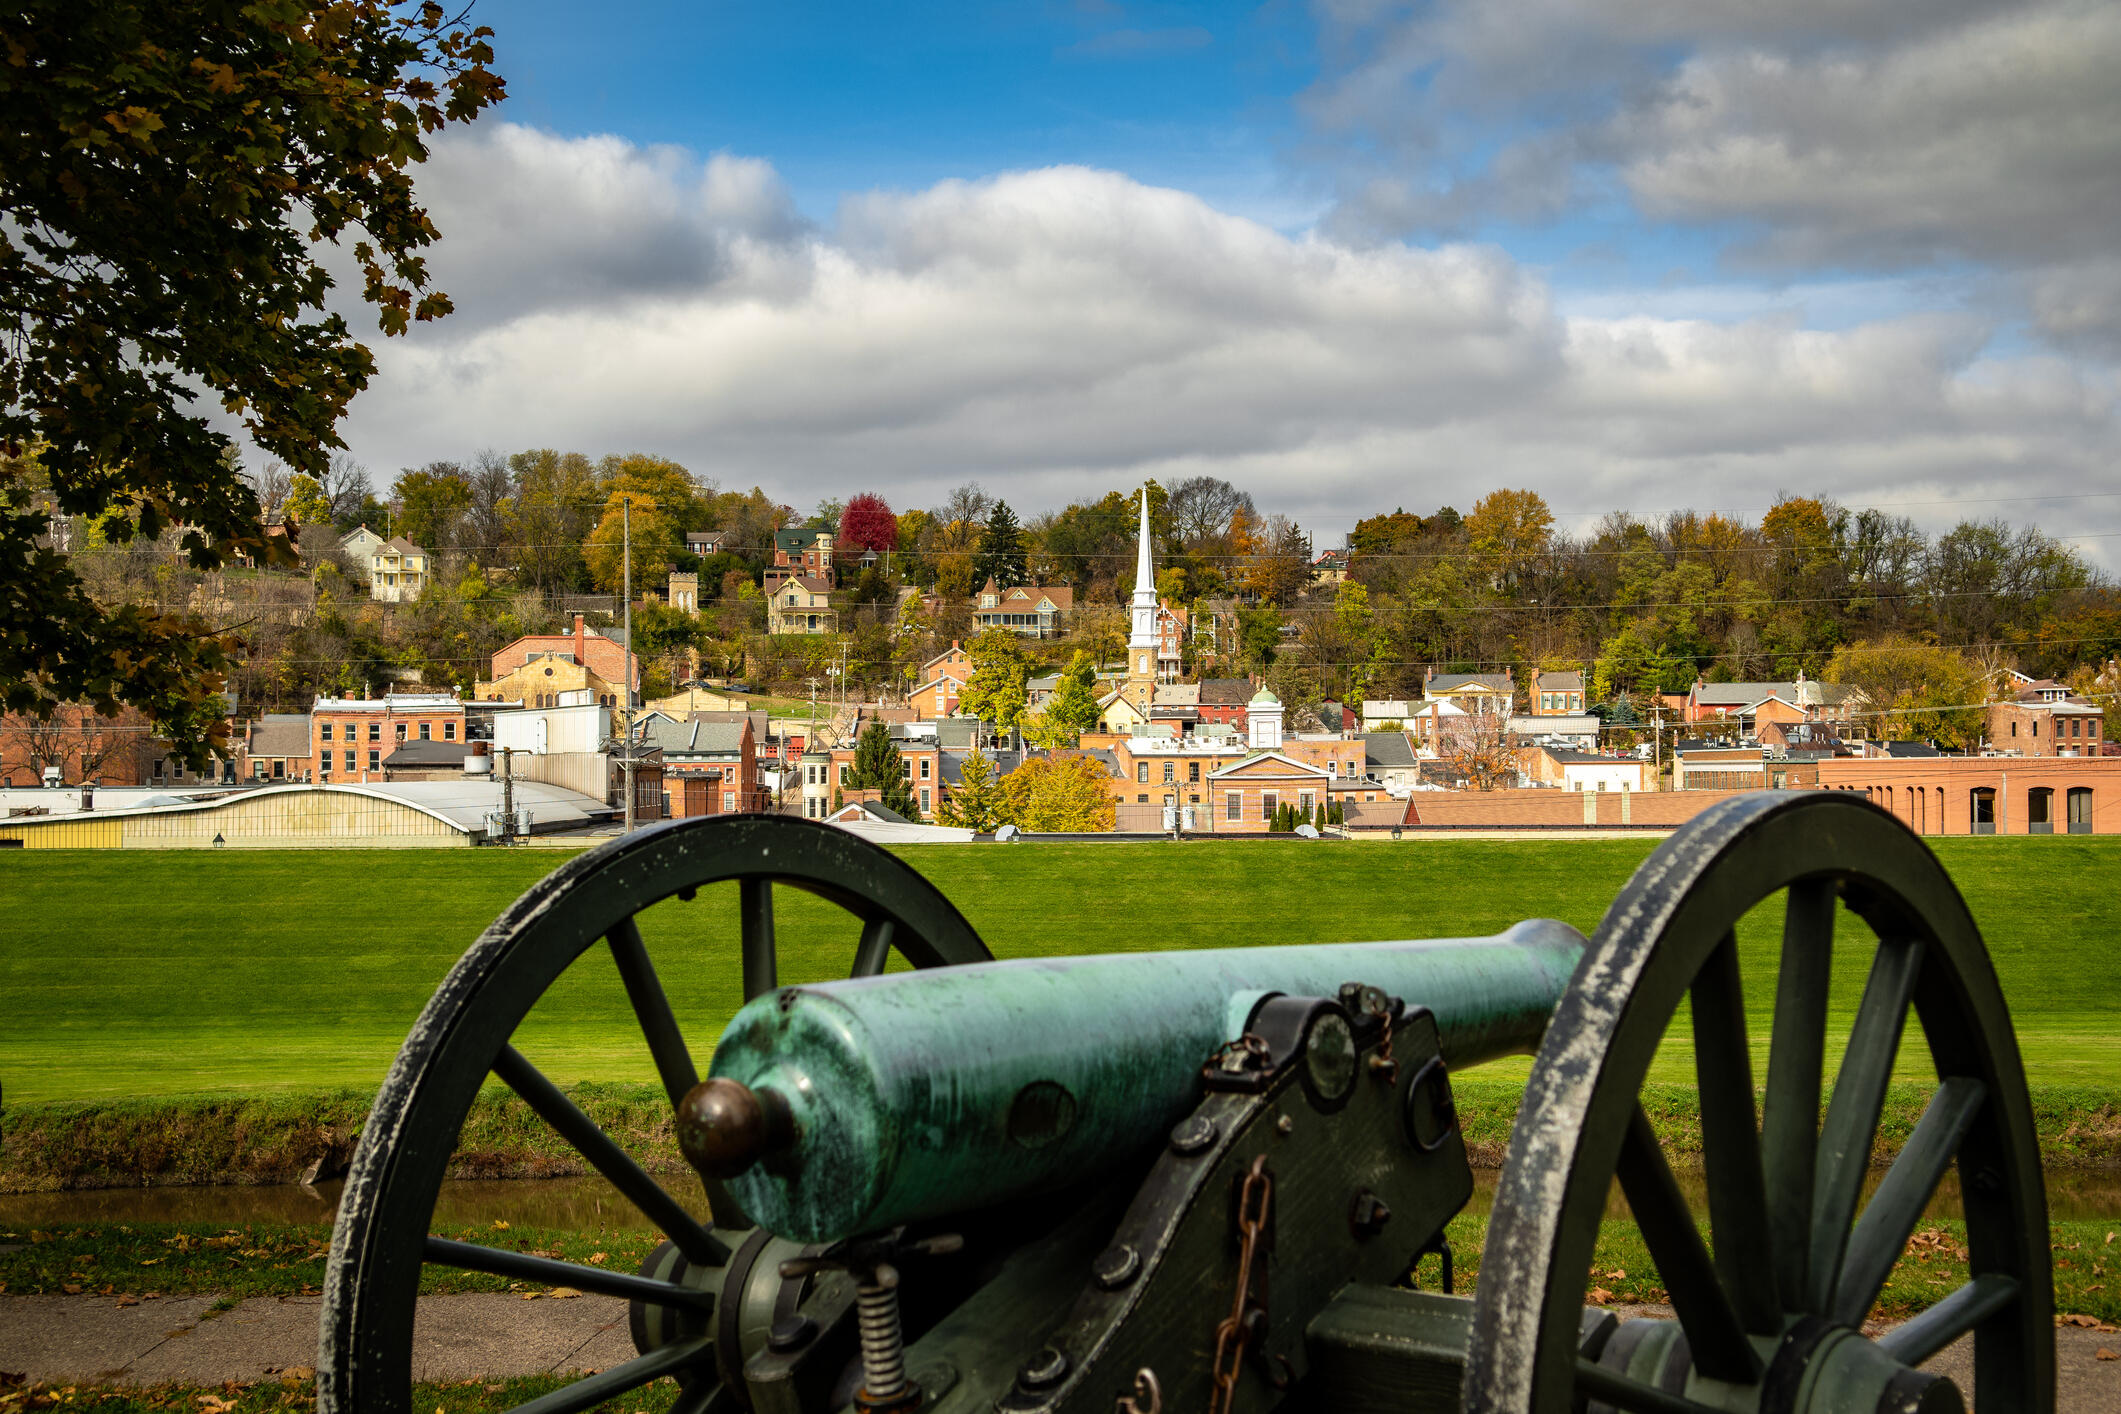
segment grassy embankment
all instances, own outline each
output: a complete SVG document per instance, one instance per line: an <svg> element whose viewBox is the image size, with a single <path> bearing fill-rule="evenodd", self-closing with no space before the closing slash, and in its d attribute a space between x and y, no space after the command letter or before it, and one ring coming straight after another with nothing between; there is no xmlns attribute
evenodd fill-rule
<svg viewBox="0 0 2121 1414"><path fill-rule="evenodd" d="M544 851L19 854L0 868L0 1080L9 1107L0 1121L0 1188L151 1181L283 1181L358 1126L369 1094L435 984L478 930L560 858ZM927 847L905 850L1003 957L1486 933L1528 916L1554 916L1589 931L1651 844L1641 841L1463 842L1411 845L1171 844ZM1985 931L2015 1017L2052 1162L2121 1163L2120 969L2104 957L2121 925L2121 840L2063 838L1940 840L1940 851ZM607 956L592 952L531 1014L517 1044L646 1152L667 1152L649 1061ZM702 1057L739 1000L733 888L650 909L641 924L678 1012ZM513 1103L495 1095L467 1132L459 1169L469 1175L567 1171L569 1156ZM784 982L841 975L852 952L853 922L831 906L785 890L778 906ZM1498 1157L1525 1064L1517 1060L1460 1077L1475 1152ZM1763 1071L1779 913L1741 929L1756 1054ZM1684 1038L1674 1038L1654 1070L1674 1147L1689 1148L1691 1064ZM1890 1146L1918 1113L1928 1057L1911 1031L1885 1133ZM1866 958L1853 946L1837 954L1834 1009L1845 1024L1860 992Z"/></svg>

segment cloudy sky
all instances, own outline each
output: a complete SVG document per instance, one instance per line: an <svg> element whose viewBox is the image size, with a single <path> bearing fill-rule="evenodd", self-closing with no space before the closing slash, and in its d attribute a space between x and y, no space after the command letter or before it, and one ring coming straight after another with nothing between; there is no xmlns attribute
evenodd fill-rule
<svg viewBox="0 0 2121 1414"><path fill-rule="evenodd" d="M1993 514L2041 523L2111 569L2121 561L2121 5L1980 0L1436 0L1432 3L840 5L482 1L513 96L492 115L440 142L419 183L444 238L432 266L460 312L377 349L382 370L345 429L354 452L386 482L400 466L495 447L657 451L729 486L760 485L797 507L873 488L903 508L975 478L1029 512L1154 475L1222 474L1332 543L1367 511L1470 504L1496 484L1537 488L1575 530L1610 508L1762 511L1780 489L1897 508L1930 527Z"/></svg>

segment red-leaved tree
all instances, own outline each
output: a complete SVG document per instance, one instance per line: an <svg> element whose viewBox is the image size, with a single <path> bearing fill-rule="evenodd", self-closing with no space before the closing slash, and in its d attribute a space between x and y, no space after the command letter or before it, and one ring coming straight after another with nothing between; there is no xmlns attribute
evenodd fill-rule
<svg viewBox="0 0 2121 1414"><path fill-rule="evenodd" d="M852 498L843 509L839 525L835 553L842 556L856 555L866 550L887 551L896 549L898 541L897 519L886 501L875 493L862 493Z"/></svg>

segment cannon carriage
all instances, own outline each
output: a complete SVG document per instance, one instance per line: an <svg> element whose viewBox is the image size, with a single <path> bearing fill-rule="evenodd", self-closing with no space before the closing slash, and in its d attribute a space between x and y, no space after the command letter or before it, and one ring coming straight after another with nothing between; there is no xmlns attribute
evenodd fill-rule
<svg viewBox="0 0 2121 1414"><path fill-rule="evenodd" d="M1664 1414L2052 1409L2054 1386L2049 1242L2032 1114L2006 1007L1973 920L1924 843L1882 811L1837 793L1770 793L1722 802L1657 848L1589 938L1548 920L1482 938L996 961L954 906L896 857L831 827L772 816L682 821L642 831L579 857L524 894L468 951L422 1014L379 1095L348 1178L327 1279L317 1376L324 1414L402 1414L409 1409L414 1297L427 1262L627 1299L637 1358L542 1395L518 1414L573 1414L671 1376L678 1410L1111 1412L1390 1409ZM432 1236L429 1221L459 1130L489 1076L508 1085L667 1236L639 1273L612 1272ZM646 1045L711 1224L599 1130L512 1042L530 1007L591 949L609 950L640 1028L612 1047ZM725 1027L703 1077L633 918L652 903L735 881L745 1005ZM1475 1291L1457 1292L1445 1229L1474 1191L1450 1078L1497 1056L1535 1053L1490 1217ZM1882 1332L1866 1320L1940 1181L1958 1169L1972 1278L1921 1315ZM1639 1100L1666 1032L1693 1043L1709 1232L1698 1226ZM1670 1295L1671 1317L1628 1320L1586 1303L1593 1250L1616 1180ZM773 900L783 886L808 891L854 914L848 981L779 986ZM1865 1202L1875 1132L1911 1009L1938 1070L1935 1097ZM1740 918L1780 896L1783 933L1760 1089L1735 936ZM1828 984L1835 951L1870 958L1861 1002L1830 1072ZM1923 1368L1935 1353L1973 1337L1970 1389Z"/></svg>

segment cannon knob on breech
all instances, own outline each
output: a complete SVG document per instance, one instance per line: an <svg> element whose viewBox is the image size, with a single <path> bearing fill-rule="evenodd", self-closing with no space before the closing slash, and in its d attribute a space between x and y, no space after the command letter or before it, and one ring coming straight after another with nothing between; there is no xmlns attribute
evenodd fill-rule
<svg viewBox="0 0 2121 1414"><path fill-rule="evenodd" d="M1961 1390L1924 1365L1960 1336L1973 1336L1972 1402L1984 1411L2052 1409L2054 1376L2046 1216L2029 1102L2004 1003L1975 926L1934 856L1891 816L1841 792L1772 792L1720 802L1653 852L1588 941L1561 923L1530 921L1490 938L1206 950L997 963L951 904L897 858L830 826L761 816L671 822L580 856L528 892L467 952L416 1025L365 1126L334 1238L319 1361L320 1414L409 1414L413 1301L424 1261L627 1299L639 1357L545 1394L521 1414L572 1414L668 1375L681 1385L676 1414L740 1407L803 1414L846 1408L1016 1414L1395 1408L1487 1414L1816 1414L1961 1408ZM670 1237L637 1275L430 1236L434 1200L471 1102L490 1073L507 1084ZM554 1086L511 1041L524 1017L576 958L608 948L674 1117L675 1149L646 1168ZM716 882L733 882L746 1005L728 1022L702 1079L635 917ZM1451 1077L1498 1056L1536 1051L1468 1299L1451 1291L1445 1229L1473 1192ZM1959 1166L1972 1279L1926 1311L1881 1334L1866 1319L1940 1180ZM788 885L842 906L859 919L850 982L779 986L773 890ZM1698 1227L1640 1095L1668 1031L1692 1052L1709 1231ZM1593 1253L1616 1180L1672 1305L1670 1317L1622 1320L1587 1303ZM1866 1202L1869 1155L1910 1014L1939 1074L1935 1098ZM1831 981L1848 968L1868 974L1837 1069L1826 1064ZM678 1159L699 1173L715 1222L657 1177ZM1773 995L1763 1089L1755 1090L1752 1001ZM1415 1262L1441 1251L1444 1289L1414 1289ZM654 932L658 956L699 927ZM894 951L916 970L884 975Z"/></svg>

